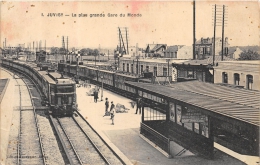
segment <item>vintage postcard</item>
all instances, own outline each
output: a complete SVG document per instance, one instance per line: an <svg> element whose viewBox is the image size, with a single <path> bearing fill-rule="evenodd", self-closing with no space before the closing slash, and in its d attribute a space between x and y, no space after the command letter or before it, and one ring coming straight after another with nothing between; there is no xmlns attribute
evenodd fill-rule
<svg viewBox="0 0 260 165"><path fill-rule="evenodd" d="M165 164L259 164L260 84L259 1L196 1L21 1L0 1L0 46L1 68L0 72L1 164L125 164Z"/></svg>

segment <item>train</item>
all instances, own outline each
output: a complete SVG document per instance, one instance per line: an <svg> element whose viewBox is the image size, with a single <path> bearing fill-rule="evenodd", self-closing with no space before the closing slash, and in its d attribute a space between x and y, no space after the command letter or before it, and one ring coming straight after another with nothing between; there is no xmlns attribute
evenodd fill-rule
<svg viewBox="0 0 260 165"><path fill-rule="evenodd" d="M40 67L35 63L15 60L13 59L2 59L1 64L2 66L22 73L30 77L34 82L37 86L40 91L42 91L42 106L49 106L49 111L47 112L55 116L61 117L66 116L72 116L77 109L76 87L76 83L71 78L65 77L61 74L52 70L48 70L48 68L44 67Z"/></svg>
<svg viewBox="0 0 260 165"><path fill-rule="evenodd" d="M78 73L78 78L83 81L87 81L93 84L95 84L99 86L102 86L107 89L111 91L119 94L131 99L135 99L137 95L135 88L130 87L126 85L125 84L126 81L139 82L142 78L138 75L130 73L125 73L116 71L108 70L103 68L97 67L99 68L92 66L93 67L82 65L71 64L65 63L58 63L58 71L67 75L75 77Z"/></svg>

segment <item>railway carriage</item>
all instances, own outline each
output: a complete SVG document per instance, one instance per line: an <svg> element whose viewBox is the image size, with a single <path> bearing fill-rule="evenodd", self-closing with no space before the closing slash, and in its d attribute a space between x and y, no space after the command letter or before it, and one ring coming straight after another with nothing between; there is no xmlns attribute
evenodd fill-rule
<svg viewBox="0 0 260 165"><path fill-rule="evenodd" d="M2 65L10 68L25 74L31 78L37 85L38 87L42 92L43 93L42 104L46 106L46 105L50 107L50 113L51 113L55 116L72 116L74 111L76 110L76 83L70 79L68 78L63 77L63 75L59 73L55 72L50 72L41 70L41 68L37 67L38 66L33 63L27 63L19 61L15 61L4 59L2 61Z"/></svg>
<svg viewBox="0 0 260 165"><path fill-rule="evenodd" d="M98 70L98 75L96 76L98 76L97 80L99 84L102 84L102 82L104 86L110 89L112 89L112 88L114 85L114 72L106 70Z"/></svg>
<svg viewBox="0 0 260 165"><path fill-rule="evenodd" d="M114 82L115 80L114 86L116 91L120 92L127 97L134 98L136 97L136 92L134 88L127 86L125 84L126 81L138 82L139 80L139 78L135 76L119 73L115 73L114 80L115 78Z"/></svg>
<svg viewBox="0 0 260 165"><path fill-rule="evenodd" d="M114 92L123 94L124 95L129 98L134 99L136 96L136 90L133 88L125 85L126 80L127 81L137 82L139 81L139 77L132 75L120 73L117 73L112 71L100 69L93 67L79 65L78 72L79 78L83 80L90 80L91 83L100 85L101 87L102 83L104 87ZM63 72L69 74L67 75L75 76L76 74L76 67L73 63L72 65L68 64L67 63L67 67L64 67L64 68ZM69 68L69 69L66 70L66 68Z"/></svg>
<svg viewBox="0 0 260 165"><path fill-rule="evenodd" d="M70 72L68 72L72 75L76 75L76 70L77 66L75 65L70 65L69 68L70 68Z"/></svg>
<svg viewBox="0 0 260 165"><path fill-rule="evenodd" d="M88 75L88 70L87 66L79 65L78 74L80 79L85 80L87 79L86 75Z"/></svg>

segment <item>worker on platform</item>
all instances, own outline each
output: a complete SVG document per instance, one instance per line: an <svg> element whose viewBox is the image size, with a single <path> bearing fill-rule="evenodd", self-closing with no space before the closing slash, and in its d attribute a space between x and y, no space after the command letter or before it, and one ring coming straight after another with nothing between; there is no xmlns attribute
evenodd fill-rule
<svg viewBox="0 0 260 165"><path fill-rule="evenodd" d="M111 112L114 108L115 110L115 104L114 106L113 101L111 101L110 111L111 117L112 120L112 116Z"/></svg>
<svg viewBox="0 0 260 165"><path fill-rule="evenodd" d="M94 102L97 103L98 96L98 92L95 88L94 93Z"/></svg>
<svg viewBox="0 0 260 165"><path fill-rule="evenodd" d="M110 111L112 121L112 125L114 125L115 109L114 107L115 107L112 100L111 104Z"/></svg>
<svg viewBox="0 0 260 165"><path fill-rule="evenodd" d="M137 98L136 104L137 104L136 111L135 115L136 114L138 113L138 109L139 109L139 114L141 114L142 102L141 98L139 98L141 97Z"/></svg>
<svg viewBox="0 0 260 165"><path fill-rule="evenodd" d="M109 109L109 103L108 98L104 99L106 100L105 103L105 115L102 117L106 116L109 116L108 107Z"/></svg>

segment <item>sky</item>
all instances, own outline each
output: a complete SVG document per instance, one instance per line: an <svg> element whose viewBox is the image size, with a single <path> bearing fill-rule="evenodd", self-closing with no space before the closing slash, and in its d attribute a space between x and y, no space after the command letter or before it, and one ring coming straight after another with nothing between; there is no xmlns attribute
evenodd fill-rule
<svg viewBox="0 0 260 165"><path fill-rule="evenodd" d="M128 32L129 46L135 46L138 42L138 46L143 48L148 44L187 45L192 45L193 41L193 3L190 1L167 1L163 2L149 1L113 1L91 2L64 2L60 1L52 2L1 2L1 20L0 42L1 48L5 38L7 41L7 46L14 46L25 43L26 46L34 41L46 41L47 47L55 46L62 47L62 36L68 36L69 40L69 47L83 47L98 48L100 44L100 48L116 48L119 42L118 35L118 26L123 30L123 26L128 28ZM224 36L228 38L230 46L236 46L259 45L259 5L257 1L198 1L196 4L196 39L203 37L213 37L213 8L216 3L221 11L224 4L227 8L226 15L226 23ZM47 17L48 13L63 13L63 17ZM221 37L222 26L217 26L216 31L216 36ZM127 17L127 13L140 14L140 17ZM90 17L90 14L104 14L106 17ZM222 19L222 12L220 11L217 19ZM79 17L80 13L87 14L87 17ZM117 14L117 17L109 17L109 14ZM120 17L120 14L125 14L125 17ZM71 16L76 13L76 17Z"/></svg>

